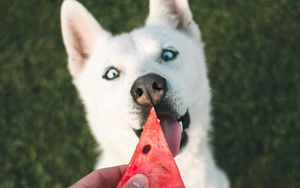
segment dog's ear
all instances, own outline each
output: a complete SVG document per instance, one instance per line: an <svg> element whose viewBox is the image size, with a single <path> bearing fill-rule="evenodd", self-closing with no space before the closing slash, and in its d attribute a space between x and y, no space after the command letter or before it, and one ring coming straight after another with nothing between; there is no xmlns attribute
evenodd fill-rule
<svg viewBox="0 0 300 188"><path fill-rule="evenodd" d="M198 39L200 38L200 34L199 29L197 25L193 20L191 11L189 7L188 0L150 0L150 10L149 15L146 22L147 25L168 25L183 32L192 37Z"/></svg>
<svg viewBox="0 0 300 188"><path fill-rule="evenodd" d="M78 2L74 0L65 0L62 5L61 12L61 25L62 29L63 39L68 55L68 65L71 75L75 78L79 75L83 68L91 53L95 46L98 39L110 36L110 34L103 29L101 27L91 14L87 11L85 7Z"/></svg>

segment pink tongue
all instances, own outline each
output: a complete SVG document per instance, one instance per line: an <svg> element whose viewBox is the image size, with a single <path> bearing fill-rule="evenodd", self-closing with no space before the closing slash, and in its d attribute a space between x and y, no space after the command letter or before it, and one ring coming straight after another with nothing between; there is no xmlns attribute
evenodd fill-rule
<svg viewBox="0 0 300 188"><path fill-rule="evenodd" d="M177 153L178 153L180 148L181 134L181 130L180 125L176 118L174 116L166 115L159 115L160 123L164 133L166 140L173 155L175 157Z"/></svg>

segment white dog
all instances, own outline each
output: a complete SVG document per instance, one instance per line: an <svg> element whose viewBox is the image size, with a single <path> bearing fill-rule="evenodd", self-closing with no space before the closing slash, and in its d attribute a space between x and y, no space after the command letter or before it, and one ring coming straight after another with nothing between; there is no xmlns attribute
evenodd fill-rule
<svg viewBox="0 0 300 188"><path fill-rule="evenodd" d="M209 144L208 133L210 129L210 103L211 97L205 64L205 58L199 30L197 24L193 21L187 0L150 0L150 12L144 27L120 35L114 36L102 28L89 12L79 3L73 0L65 0L62 6L61 15L62 29L64 42L68 55L68 67L85 106L90 127L96 139L101 145L103 151L96 168L128 163L134 151L150 108L154 104L168 143L177 163L186 186L190 188L225 188L230 186L226 176L215 164Z"/></svg>

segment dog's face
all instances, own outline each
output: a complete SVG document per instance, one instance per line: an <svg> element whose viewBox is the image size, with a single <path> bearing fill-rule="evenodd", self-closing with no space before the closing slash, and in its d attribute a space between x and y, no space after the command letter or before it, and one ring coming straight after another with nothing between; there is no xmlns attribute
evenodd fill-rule
<svg viewBox="0 0 300 188"><path fill-rule="evenodd" d="M150 1L150 13L145 27L134 30L129 33L113 36L102 28L86 10L78 3L72 0L66 0L62 10L62 25L64 40L69 57L69 68L77 88L86 106L87 114L93 130L97 138L97 132L116 132L121 131L129 136L133 135L137 139L141 132L151 106L155 107L167 140L173 155L177 154L181 148L187 144L189 136L189 129L193 129L193 119L198 119L201 115L198 108L207 108L206 104L209 99L209 91L203 54L202 46L200 42L198 29L193 21L186 1Z"/></svg>

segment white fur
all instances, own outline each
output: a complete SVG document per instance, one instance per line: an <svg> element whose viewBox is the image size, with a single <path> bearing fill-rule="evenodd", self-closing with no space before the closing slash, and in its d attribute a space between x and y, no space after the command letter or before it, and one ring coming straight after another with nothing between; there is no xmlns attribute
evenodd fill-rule
<svg viewBox="0 0 300 188"><path fill-rule="evenodd" d="M87 117L92 131L96 139L101 145L103 152L97 164L97 168L128 163L139 140L131 128L139 128L139 113L134 107L134 102L130 94L130 88L136 79L148 73L156 73L167 79L168 91L166 95L174 103L174 107L182 116L188 108L191 118L190 128L188 129L189 141L187 145L179 155L175 158L187 188L226 188L230 186L225 175L215 164L208 142L208 133L210 129L210 93L209 84L206 73L205 60L199 29L192 19L192 15L187 0L150 0L150 12L145 27L136 29L129 33L113 36L109 32L105 31L81 4L73 0L65 0L62 6L61 17L63 35L64 41L69 58L69 68L74 80L74 84L78 90L86 108ZM162 48L173 46L180 53L174 61L166 63L158 61ZM113 66L120 70L120 77L114 80L109 81L102 78L108 67Z"/></svg>

